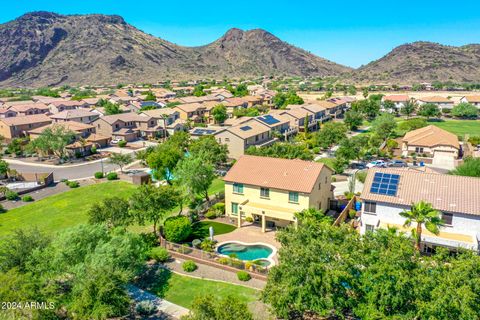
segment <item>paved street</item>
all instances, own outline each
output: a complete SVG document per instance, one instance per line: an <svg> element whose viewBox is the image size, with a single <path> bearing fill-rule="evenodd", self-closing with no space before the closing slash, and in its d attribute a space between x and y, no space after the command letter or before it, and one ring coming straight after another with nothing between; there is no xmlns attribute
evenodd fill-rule
<svg viewBox="0 0 480 320"><path fill-rule="evenodd" d="M107 159L102 161L97 160L92 162L72 165L58 166L23 162L17 160L5 159L9 164L11 168L16 170L19 172L54 172L54 177L55 181L59 181L62 179L67 179L71 180L78 179L91 178L95 172L102 171L102 167L103 165L103 172L118 171L118 166L110 164Z"/></svg>

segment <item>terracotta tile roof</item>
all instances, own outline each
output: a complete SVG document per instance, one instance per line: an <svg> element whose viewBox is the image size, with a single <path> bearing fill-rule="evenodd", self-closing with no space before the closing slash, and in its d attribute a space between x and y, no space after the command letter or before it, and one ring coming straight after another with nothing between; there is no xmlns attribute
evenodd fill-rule
<svg viewBox="0 0 480 320"><path fill-rule="evenodd" d="M458 176L452 175L420 172L415 170L387 169L374 168L369 170L365 182L361 198L367 200L407 206L422 200L431 203L435 209L450 212L480 215L480 200L480 178ZM398 190L396 196L390 196L371 193L370 190L375 172L380 172L391 173L400 175Z"/></svg>
<svg viewBox="0 0 480 320"><path fill-rule="evenodd" d="M462 98L464 98L470 103L480 103L480 95L473 95L471 96L466 96Z"/></svg>
<svg viewBox="0 0 480 320"><path fill-rule="evenodd" d="M388 95L383 97L383 100L386 100L394 102L406 102L410 99L408 95Z"/></svg>
<svg viewBox="0 0 480 320"><path fill-rule="evenodd" d="M46 122L52 122L52 121L49 117L44 114L37 114L35 115L29 115L18 117L12 117L0 119L0 121L4 122L5 124L9 126L16 125L21 125L39 123Z"/></svg>
<svg viewBox="0 0 480 320"><path fill-rule="evenodd" d="M67 121L65 122L59 122L53 123L31 130L27 131L30 133L37 134L41 134L46 128L63 127L67 130L70 130L76 132L81 132L85 130L92 129L94 129L94 126L87 124L82 123L73 121Z"/></svg>
<svg viewBox="0 0 480 320"><path fill-rule="evenodd" d="M24 101L7 101L3 104L8 107L9 107L17 105L34 104L35 102L31 100L26 100Z"/></svg>
<svg viewBox="0 0 480 320"><path fill-rule="evenodd" d="M315 104L316 103L312 104L296 105L291 105L286 108L291 110L298 109L303 109L309 111L313 113L319 113L325 111L327 108L319 104Z"/></svg>
<svg viewBox="0 0 480 320"><path fill-rule="evenodd" d="M264 133L269 132L271 129L267 126L254 119L250 119L250 120L230 127L229 129L227 130L238 136L244 139L247 139L256 135Z"/></svg>
<svg viewBox="0 0 480 320"><path fill-rule="evenodd" d="M69 100L65 100L67 101L55 101L51 103L53 105L57 107L64 106L85 106L86 104L85 102L81 101Z"/></svg>
<svg viewBox="0 0 480 320"><path fill-rule="evenodd" d="M17 104L10 107L10 109L19 112L25 112L32 109L48 110L49 109L48 106L43 103L26 103L24 104Z"/></svg>
<svg viewBox="0 0 480 320"><path fill-rule="evenodd" d="M134 113L120 113L122 114L109 115L101 117L100 119L102 119L108 123L111 124L119 120L125 122L148 122L151 118L152 117L145 116L141 116Z"/></svg>
<svg viewBox="0 0 480 320"><path fill-rule="evenodd" d="M316 105L322 107L326 109L329 109L334 108L338 106L339 105L335 103L330 101L326 101L320 100L322 101L318 101L311 105ZM304 107L306 107L305 105Z"/></svg>
<svg viewBox="0 0 480 320"><path fill-rule="evenodd" d="M93 133L89 135L86 140L90 142L102 141L103 140L109 140L112 138L110 137L109 137L94 133Z"/></svg>
<svg viewBox="0 0 480 320"><path fill-rule="evenodd" d="M208 96L195 97L197 96L191 96L178 98L178 100L182 102L183 103L199 103L207 101L219 101L221 100L217 97L210 95L206 95Z"/></svg>
<svg viewBox="0 0 480 320"><path fill-rule="evenodd" d="M194 111L205 109L205 107L203 104L199 103L185 103L187 104L183 104L175 106L173 109L179 109L185 112L196 112Z"/></svg>
<svg viewBox="0 0 480 320"><path fill-rule="evenodd" d="M430 103L453 103L453 101L452 101L447 98L439 96L427 96L429 97L424 97L417 99L420 101Z"/></svg>
<svg viewBox="0 0 480 320"><path fill-rule="evenodd" d="M299 119L305 118L308 114L309 117L313 115L314 115L314 113L306 109L302 108L293 108L295 109L287 110L276 110L270 113L276 113L282 115L288 115L294 118Z"/></svg>
<svg viewBox="0 0 480 320"><path fill-rule="evenodd" d="M327 167L320 163L295 159L285 159L244 155L237 161L224 178L225 181L278 189L306 193L310 193L314 187L318 177L322 169Z"/></svg>
<svg viewBox="0 0 480 320"><path fill-rule="evenodd" d="M73 110L66 110L50 116L50 118L55 119L68 119L84 117L93 116L100 116L96 113L87 110L81 109L75 109Z"/></svg>
<svg viewBox="0 0 480 320"><path fill-rule="evenodd" d="M171 108L160 108L158 109L157 109L142 111L143 112L141 113L154 118L162 118L163 114L164 115L168 116L178 112L178 111Z"/></svg>
<svg viewBox="0 0 480 320"><path fill-rule="evenodd" d="M232 107L243 106L243 105L248 103L249 102L241 98L237 97L233 97L231 98L226 99L222 102L228 107Z"/></svg>
<svg viewBox="0 0 480 320"><path fill-rule="evenodd" d="M432 147L440 145L444 145L451 146L457 149L461 148L460 147L458 139L456 135L432 125L431 125L415 130L409 132L403 137L402 141L407 143L408 145L421 146Z"/></svg>

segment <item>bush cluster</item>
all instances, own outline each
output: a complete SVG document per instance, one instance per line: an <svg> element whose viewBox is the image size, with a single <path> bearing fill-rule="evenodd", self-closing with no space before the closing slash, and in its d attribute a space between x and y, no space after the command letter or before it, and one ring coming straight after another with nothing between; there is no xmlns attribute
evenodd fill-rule
<svg viewBox="0 0 480 320"><path fill-rule="evenodd" d="M18 193L10 190L7 190L5 193L5 198L8 200L13 201L18 200L19 196Z"/></svg>
<svg viewBox="0 0 480 320"><path fill-rule="evenodd" d="M170 256L168 250L162 247L155 247L151 249L149 254L150 258L155 260L158 262L164 263L170 259Z"/></svg>
<svg viewBox="0 0 480 320"><path fill-rule="evenodd" d="M251 278L250 274L248 272L244 271L239 271L238 273L237 271L237 276L240 281L249 281Z"/></svg>
<svg viewBox="0 0 480 320"><path fill-rule="evenodd" d="M122 140L118 142L118 146L122 148L126 146L127 144L128 143L124 140Z"/></svg>
<svg viewBox="0 0 480 320"><path fill-rule="evenodd" d="M102 172L95 172L94 176L96 179L100 179L104 178L104 173Z"/></svg>
<svg viewBox="0 0 480 320"><path fill-rule="evenodd" d="M182 264L182 269L187 272L192 272L196 270L197 268L197 266L194 261L188 260Z"/></svg>
<svg viewBox="0 0 480 320"><path fill-rule="evenodd" d="M22 201L25 202L30 202L34 201L33 197L29 195L26 195L22 197Z"/></svg>
<svg viewBox="0 0 480 320"><path fill-rule="evenodd" d="M176 217L171 217L166 220L164 224L164 233L165 237L168 241L177 242L181 242L185 240L191 235L192 229L191 223L188 217L184 216L174 216Z"/></svg>
<svg viewBox="0 0 480 320"><path fill-rule="evenodd" d="M108 173L106 177L107 177L107 180L117 180L118 178L118 174L115 172L111 172L109 173Z"/></svg>

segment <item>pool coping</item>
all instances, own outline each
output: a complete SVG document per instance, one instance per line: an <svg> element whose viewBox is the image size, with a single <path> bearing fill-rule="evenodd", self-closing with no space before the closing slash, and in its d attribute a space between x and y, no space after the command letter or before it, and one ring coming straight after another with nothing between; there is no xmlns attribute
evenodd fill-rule
<svg viewBox="0 0 480 320"><path fill-rule="evenodd" d="M273 258L277 253L277 248L272 245L262 242L245 242L234 240L228 240L230 241L225 241L218 243L217 244L215 250L218 255L225 257L230 257L227 255L225 255L218 252L218 248L223 245L230 243L235 243L249 246L258 245L262 245L268 247L272 249L272 253L266 258L255 259L258 260L266 260L270 262L270 265L266 267L268 269L276 265L275 260L274 262ZM254 261L252 260L241 260L244 261Z"/></svg>

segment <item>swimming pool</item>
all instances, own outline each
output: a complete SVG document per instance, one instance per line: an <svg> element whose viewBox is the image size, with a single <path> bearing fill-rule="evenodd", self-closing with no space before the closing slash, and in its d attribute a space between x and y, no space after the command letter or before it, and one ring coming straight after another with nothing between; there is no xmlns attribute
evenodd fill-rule
<svg viewBox="0 0 480 320"><path fill-rule="evenodd" d="M273 247L265 244L259 243L255 243L251 244L239 242L231 242L227 242L220 244L217 248L217 252L222 255L228 256L235 255L238 259L246 261L250 261L259 260L265 265L274 265L272 258L276 252L276 249Z"/></svg>

